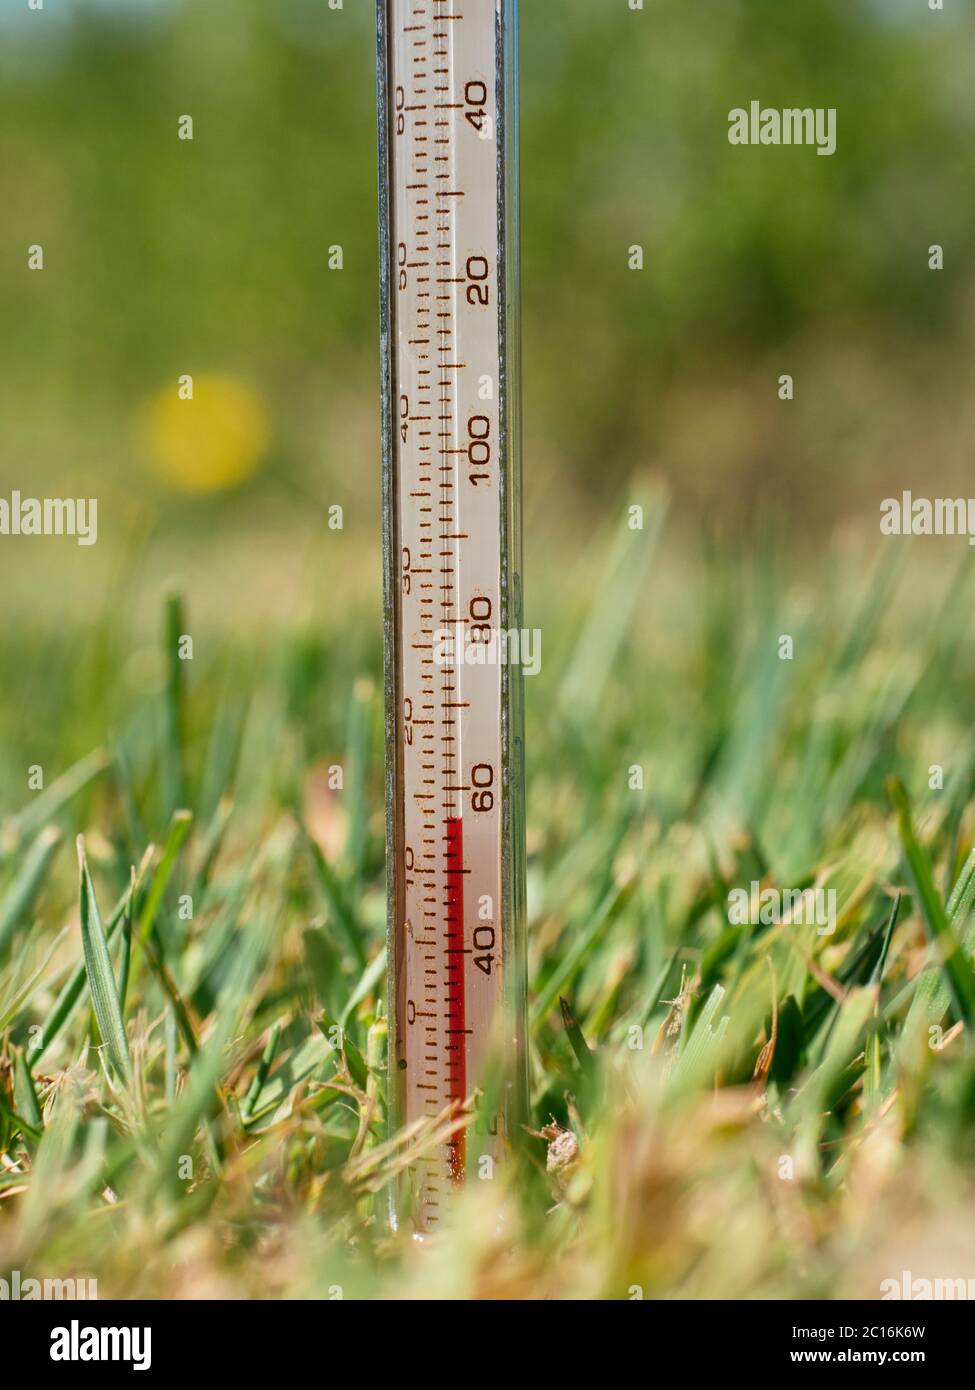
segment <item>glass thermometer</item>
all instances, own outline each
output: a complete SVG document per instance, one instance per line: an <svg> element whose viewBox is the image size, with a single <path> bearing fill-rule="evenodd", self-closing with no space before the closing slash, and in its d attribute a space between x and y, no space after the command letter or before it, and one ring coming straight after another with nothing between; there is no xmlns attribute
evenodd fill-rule
<svg viewBox="0 0 975 1390"><path fill-rule="evenodd" d="M517 0L378 0L382 336L390 1107L393 1126L413 1132L413 1159L394 1204L394 1222L410 1220L418 1232L434 1231L447 1217L452 1193L467 1173L491 1180L518 1132L525 1105L525 956L522 671L515 659L523 623L521 583L517 147ZM431 1145L428 1135L437 1120L452 1134Z"/></svg>

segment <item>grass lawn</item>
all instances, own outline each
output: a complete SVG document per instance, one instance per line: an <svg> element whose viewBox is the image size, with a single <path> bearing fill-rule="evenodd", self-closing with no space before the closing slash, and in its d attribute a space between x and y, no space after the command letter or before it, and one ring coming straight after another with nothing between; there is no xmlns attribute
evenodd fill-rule
<svg viewBox="0 0 975 1390"><path fill-rule="evenodd" d="M654 493L643 532L620 532L528 569L529 619L543 629L542 675L527 684L532 1113L521 1153L506 1175L468 1185L451 1231L423 1245L387 1228L384 1190L406 1159L386 1128L381 622L336 616L195 633L191 602L173 598L153 621L134 623L122 597L78 626L8 625L0 641L8 688L0 723L0 1272L97 1278L99 1296L878 1297L886 1277L966 1277L975 1221L975 1017L971 570L965 542L891 543L875 561L841 539L800 561L777 531L730 549L681 536ZM834 926L761 919L767 890L819 890ZM746 921L728 910L735 889L745 889Z"/></svg>

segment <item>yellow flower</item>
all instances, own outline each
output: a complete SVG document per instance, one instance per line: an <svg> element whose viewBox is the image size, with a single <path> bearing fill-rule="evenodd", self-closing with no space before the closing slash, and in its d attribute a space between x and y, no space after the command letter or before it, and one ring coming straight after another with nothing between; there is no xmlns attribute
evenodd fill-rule
<svg viewBox="0 0 975 1390"><path fill-rule="evenodd" d="M186 492L207 493L233 487L250 477L260 465L269 443L270 429L266 407L255 390L241 381L225 375L212 374L193 377L191 388L187 377L155 394L147 404L144 424L150 456L156 471L168 484Z"/></svg>

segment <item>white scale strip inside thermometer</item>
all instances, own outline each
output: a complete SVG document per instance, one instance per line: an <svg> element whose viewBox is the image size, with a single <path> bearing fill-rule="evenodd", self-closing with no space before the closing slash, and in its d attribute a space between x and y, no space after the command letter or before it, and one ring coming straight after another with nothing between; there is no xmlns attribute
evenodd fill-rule
<svg viewBox="0 0 975 1390"><path fill-rule="evenodd" d="M432 1151L417 1153L404 1196L418 1230L434 1230L444 1218L454 1184L472 1167L488 1175L504 1156L523 1050L521 1011L521 813L520 673L504 661L500 630L520 622L514 343L517 334L514 194L513 0L379 0L380 100L384 345L384 465L386 534L389 947L392 1026L390 1072L394 1122L402 1126L437 1117L483 1093L489 1068L497 1059L504 1084L476 1105L474 1123Z"/></svg>

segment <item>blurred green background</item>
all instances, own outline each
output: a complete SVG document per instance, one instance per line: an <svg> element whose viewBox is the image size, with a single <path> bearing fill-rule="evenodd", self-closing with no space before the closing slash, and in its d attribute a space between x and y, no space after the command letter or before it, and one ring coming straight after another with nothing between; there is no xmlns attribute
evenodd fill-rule
<svg viewBox="0 0 975 1390"><path fill-rule="evenodd" d="M340 676L377 668L380 600L374 7L370 0L180 0L46 0L42 12L5 0L0 15L0 290L6 331L0 340L0 494L98 495L100 543L89 551L63 541L5 540L0 547L0 590L5 595L3 751L43 737L42 708L84 691L68 637L116 612L119 628L156 638L161 595L184 592L198 630L253 635L297 623L316 633L343 629ZM676 560L703 534L744 553L776 531L804 583L818 584L824 539L840 531L855 550L875 545L879 499L903 487L954 494L970 473L975 227L973 13L953 0L938 14L922 0L651 1L639 12L623 0L522 0L525 456L528 591L535 622L556 606L567 545L584 588L588 537L617 523L643 475L659 475L672 495L667 536ZM769 106L836 106L838 152L729 147L727 113L756 99ZM194 375L196 448L187 455L175 393L181 373ZM154 681L135 644L107 694ZM0 776L5 805L23 786L20 755ZM795 376L796 400L783 404L775 389L781 373ZM27 247L44 246L44 272L27 270ZM928 270L930 244L945 245L945 270ZM344 507L344 530L327 530L327 507ZM193 142L176 138L181 115L194 117ZM631 245L644 247L645 269L628 269ZM329 248L339 245L344 268L328 269ZM77 754L98 731L77 730Z"/></svg>

